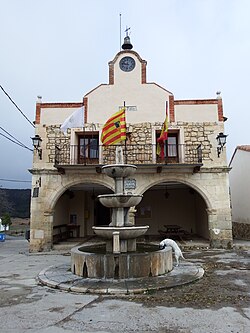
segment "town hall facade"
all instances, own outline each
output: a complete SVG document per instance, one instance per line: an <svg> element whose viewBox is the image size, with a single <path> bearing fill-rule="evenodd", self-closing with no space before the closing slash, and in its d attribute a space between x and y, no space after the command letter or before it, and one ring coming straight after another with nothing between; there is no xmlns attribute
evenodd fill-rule
<svg viewBox="0 0 250 333"><path fill-rule="evenodd" d="M182 231L181 239L197 237L209 240L212 247L232 247L232 228L229 189L229 177L225 149L218 149L217 137L224 133L224 120L222 98L218 92L216 98L189 100L176 100L173 93L153 82L147 82L147 62L141 58L139 54L133 50L129 37L125 37L123 47L108 64L109 74L108 83L99 85L85 94L78 103L46 103L39 98L36 105L35 136L38 140L34 154L32 170L32 186L30 248L30 252L47 251L53 248L54 244L64 239L75 238L80 241L94 235L92 226L109 224L111 219L109 209L102 206L97 198L99 194L114 193L114 181L102 172L102 165L115 163L115 145L102 145L101 138L103 125L113 114L125 106L126 112L126 139L117 145L122 146L125 163L137 165L136 175L125 180L125 191L144 196L139 205L130 209L129 215L130 223L138 225L149 225L149 229L145 237L149 239L163 238L167 225L179 226ZM83 118L84 126L69 128L65 134L59 129L66 119L81 107L84 111ZM157 152L157 143L166 115L168 120L168 138L165 142L163 159Z"/></svg>

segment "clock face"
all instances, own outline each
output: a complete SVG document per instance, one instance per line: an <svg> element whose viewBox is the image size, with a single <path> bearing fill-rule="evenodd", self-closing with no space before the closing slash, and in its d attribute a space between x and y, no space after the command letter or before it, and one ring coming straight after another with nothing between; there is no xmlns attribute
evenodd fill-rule
<svg viewBox="0 0 250 333"><path fill-rule="evenodd" d="M132 71L135 67L135 60L132 58L128 56L124 57L123 57L120 61L119 65L121 70L127 72L128 72Z"/></svg>

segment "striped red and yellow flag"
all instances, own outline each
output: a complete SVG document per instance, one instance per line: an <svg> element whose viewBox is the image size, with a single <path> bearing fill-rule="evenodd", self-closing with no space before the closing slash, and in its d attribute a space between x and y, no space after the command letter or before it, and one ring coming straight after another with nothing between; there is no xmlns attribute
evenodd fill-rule
<svg viewBox="0 0 250 333"><path fill-rule="evenodd" d="M118 143L126 139L126 128L125 111L125 107L120 110L111 116L108 120L103 127L101 136L101 140L104 145L110 145Z"/></svg>

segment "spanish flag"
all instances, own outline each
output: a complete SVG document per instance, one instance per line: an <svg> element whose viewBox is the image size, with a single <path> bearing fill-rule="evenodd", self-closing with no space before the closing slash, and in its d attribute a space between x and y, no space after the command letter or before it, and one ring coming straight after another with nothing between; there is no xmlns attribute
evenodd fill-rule
<svg viewBox="0 0 250 333"><path fill-rule="evenodd" d="M101 136L101 140L104 145L110 145L118 143L126 139L126 128L125 111L125 107L119 111L112 115L108 120L103 127Z"/></svg>
<svg viewBox="0 0 250 333"><path fill-rule="evenodd" d="M166 117L164 122L162 126L162 128L160 136L157 140L157 155L159 155L163 160L164 158L164 146L166 139L167 141L168 135L168 104L166 101Z"/></svg>

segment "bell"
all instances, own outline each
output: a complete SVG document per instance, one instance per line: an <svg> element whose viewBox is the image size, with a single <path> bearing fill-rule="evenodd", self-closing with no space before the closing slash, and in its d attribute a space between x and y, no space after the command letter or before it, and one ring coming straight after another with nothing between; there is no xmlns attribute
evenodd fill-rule
<svg viewBox="0 0 250 333"><path fill-rule="evenodd" d="M124 44L122 45L122 49L125 50L130 50L134 47L133 46L130 41L130 37L128 36L127 35L124 39Z"/></svg>

